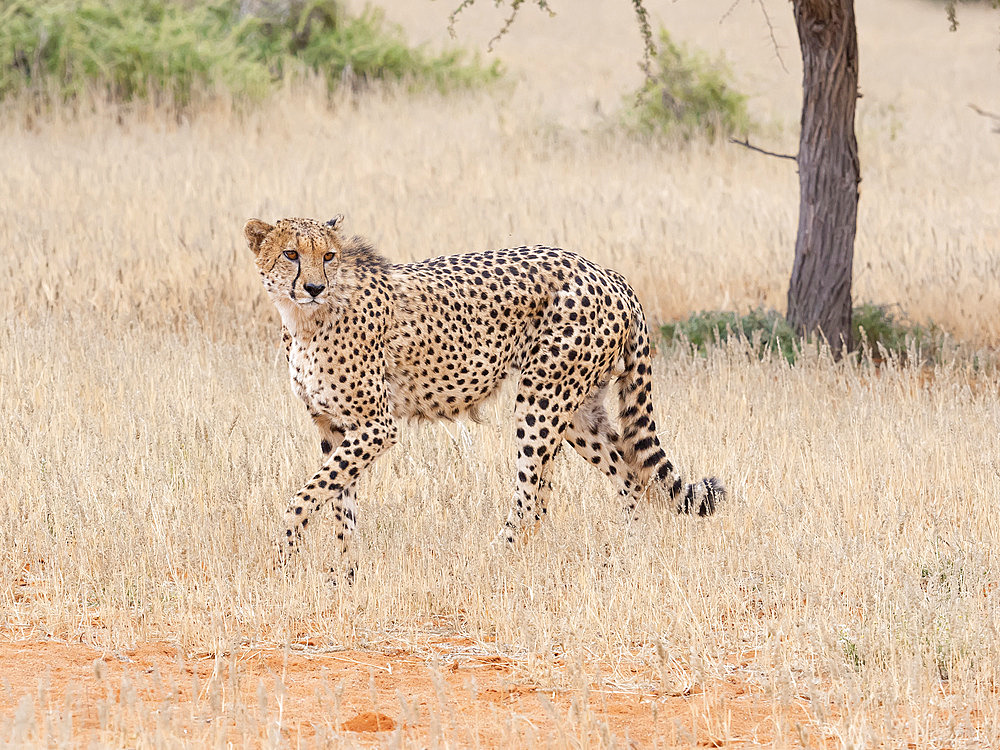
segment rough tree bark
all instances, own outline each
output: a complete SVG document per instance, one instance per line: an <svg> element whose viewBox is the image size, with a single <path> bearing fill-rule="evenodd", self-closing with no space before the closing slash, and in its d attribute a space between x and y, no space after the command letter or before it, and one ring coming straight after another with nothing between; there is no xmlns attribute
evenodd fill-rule
<svg viewBox="0 0 1000 750"><path fill-rule="evenodd" d="M788 321L802 334L822 332L837 357L851 345L851 286L860 174L854 119L858 89L858 49L853 0L792 0L803 60L803 102L798 163L800 182L800 210L794 262L788 294Z"/></svg>

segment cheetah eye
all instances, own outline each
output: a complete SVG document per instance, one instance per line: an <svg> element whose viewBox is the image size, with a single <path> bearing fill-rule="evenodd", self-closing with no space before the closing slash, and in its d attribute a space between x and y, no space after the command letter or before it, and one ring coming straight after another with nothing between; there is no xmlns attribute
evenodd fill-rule
<svg viewBox="0 0 1000 750"><path fill-rule="evenodd" d="M289 250L283 252L283 255L290 260L298 260L298 253L295 251Z"/></svg>
<svg viewBox="0 0 1000 750"><path fill-rule="evenodd" d="M334 256L334 252L326 252L324 256L324 261L328 262L333 260Z"/></svg>

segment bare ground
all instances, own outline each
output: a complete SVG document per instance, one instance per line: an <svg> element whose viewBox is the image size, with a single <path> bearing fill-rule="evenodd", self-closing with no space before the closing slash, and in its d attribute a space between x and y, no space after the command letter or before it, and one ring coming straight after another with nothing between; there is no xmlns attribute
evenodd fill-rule
<svg viewBox="0 0 1000 750"><path fill-rule="evenodd" d="M770 745L797 737L813 747L824 747L835 738L807 735L810 707L804 695L785 703L768 694L751 668L753 654L733 654L725 678L684 685L666 683L658 689L637 690L617 684L608 665L577 665L581 690L550 688L526 678L521 664L465 637L441 634L413 646L339 650L300 642L288 648L242 646L224 653L183 654L169 642L148 642L126 652L112 653L80 643L67 643L36 637L15 640L10 633L0 647L3 674L0 689L0 729L11 741L44 730L51 734L34 740L126 746L155 735L158 727L197 741L284 742L290 746L354 744L366 747L401 743L406 746L571 746L592 739L624 747L729 747Z"/></svg>

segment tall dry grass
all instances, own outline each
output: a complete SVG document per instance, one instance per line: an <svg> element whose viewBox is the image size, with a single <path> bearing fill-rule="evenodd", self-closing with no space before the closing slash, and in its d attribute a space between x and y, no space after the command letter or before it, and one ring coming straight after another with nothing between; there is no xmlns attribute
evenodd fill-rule
<svg viewBox="0 0 1000 750"><path fill-rule="evenodd" d="M9 633L44 633L119 650L146 639L169 639L192 651L311 638L333 647L413 637L434 618L518 658L533 681L566 684L554 653L646 665L628 684L640 687L660 680L659 643L687 680L725 675L732 653L754 653L749 673L779 700L807 704L813 732L850 746L995 746L1000 740L995 692L1000 674L1000 529L994 508L1000 489L1000 402L996 377L976 370L964 355L931 371L806 357L796 366L758 361L735 343L703 358L675 350L656 361L657 420L670 455L690 476L716 472L732 494L717 516L702 522L655 509L626 529L609 484L574 455L559 458L552 516L528 547L509 553L488 549L508 504L513 449L505 395L485 425L414 425L361 482L360 575L354 588L327 589L321 571L334 546L318 524L301 575L288 579L269 571L273 539L285 501L319 461L313 430L290 390L277 341L277 318L264 297L239 232L245 218L347 213L349 229L368 235L394 261L531 241L570 246L629 275L654 320L714 307L782 306L796 223L797 179L789 164L718 144L675 145L628 140L591 119L576 129L532 106L545 92L525 81L499 93L412 97L385 91L328 104L319 86L287 90L259 109L240 113L224 102L181 122L141 108L36 116L27 104L9 107L0 123L0 446L0 625ZM999 141L981 121L879 79L878 55L893 59L906 28L864 26L882 5L861 3L863 84L876 93L862 100L859 121L864 174L855 295L937 322L973 349L1000 344ZM933 8L893 1L926 34L924 84L954 99L979 96L980 79L958 64ZM767 45L759 45L758 67L742 74L756 81L776 64ZM795 123L778 107L771 138L790 140ZM622 40L617 63L629 66L631 48Z"/></svg>

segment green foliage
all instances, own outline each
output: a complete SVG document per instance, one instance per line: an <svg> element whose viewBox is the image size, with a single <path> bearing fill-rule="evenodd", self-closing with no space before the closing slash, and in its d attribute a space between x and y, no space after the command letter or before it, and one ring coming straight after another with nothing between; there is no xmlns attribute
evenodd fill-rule
<svg viewBox="0 0 1000 750"><path fill-rule="evenodd" d="M341 80L403 79L445 88L487 82L500 76L497 64L486 68L457 49L434 56L423 48L408 46L400 29L387 23L382 12L369 7L356 17L346 15L336 0L292 3L286 18L240 17L240 0L204 0L182 3L175 0L9 0L0 5L0 98L22 90L54 93L67 100L94 86L118 101L164 95L183 105L196 89L224 88L241 97L258 98L286 77L310 70L324 75L331 87Z"/></svg>
<svg viewBox="0 0 1000 750"><path fill-rule="evenodd" d="M454 49L432 56L424 48L408 46L401 28L387 23L382 10L368 6L357 18L344 14L338 0L311 0L297 5L284 22L248 19L251 26L244 38L271 66L281 70L290 60L324 74L332 86L346 76L362 80L385 79L407 79L430 83L441 89L485 83L500 78L499 63L484 68L475 57L468 60L465 51Z"/></svg>
<svg viewBox="0 0 1000 750"><path fill-rule="evenodd" d="M856 672L860 672L865 665L865 661L856 642L849 637L845 632L840 637L840 642L845 660L848 666Z"/></svg>
<svg viewBox="0 0 1000 750"><path fill-rule="evenodd" d="M702 311L693 314L686 319L661 326L661 333L667 343L684 342L703 354L710 345L726 342L732 335L744 339L760 358L777 354L792 365L804 343L778 311L759 308L742 314L730 311ZM944 342L944 333L938 327L913 324L894 312L891 306L866 303L853 308L852 317L852 335L860 356L866 356L876 363L892 356L904 361L914 352L919 352L922 359L933 359L939 354Z"/></svg>
<svg viewBox="0 0 1000 750"><path fill-rule="evenodd" d="M747 133L751 126L746 107L746 96L734 90L728 80L732 75L723 60L713 61L701 52L692 52L673 42L666 30L661 30L659 48L652 62L650 74L642 88L627 99L625 118L628 125L641 133L673 133L689 138L696 134L706 134L710 137Z"/></svg>
<svg viewBox="0 0 1000 750"><path fill-rule="evenodd" d="M944 333L937 325L924 326L910 322L895 306L866 303L852 309L852 336L856 347L866 350L873 360L880 361L889 355L906 361L912 352L919 352L923 359L932 360L939 355L944 342Z"/></svg>
<svg viewBox="0 0 1000 750"><path fill-rule="evenodd" d="M926 592L944 596L959 595L968 590L968 585L965 579L965 573L961 563L948 559L940 558L933 563L922 565L920 569L920 586Z"/></svg>
<svg viewBox="0 0 1000 750"><path fill-rule="evenodd" d="M16 0L5 5L0 18L0 97L26 87L44 91L53 85L68 99L97 82L113 97L126 99L150 95L151 91L168 92L182 101L188 97L194 82L207 85L222 83L251 92L267 82L266 71L255 70L241 53L226 28L222 4L186 7L167 2L98 2L94 0L55 2L26 2Z"/></svg>
<svg viewBox="0 0 1000 750"><path fill-rule="evenodd" d="M708 346L726 341L732 335L741 337L753 344L758 356L762 358L773 353L780 355L790 363L794 362L797 337L783 316L776 311L758 308L741 315L731 311L703 311L694 313L685 320L661 325L661 332L668 344L677 341L685 341L704 354Z"/></svg>

